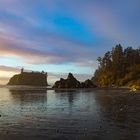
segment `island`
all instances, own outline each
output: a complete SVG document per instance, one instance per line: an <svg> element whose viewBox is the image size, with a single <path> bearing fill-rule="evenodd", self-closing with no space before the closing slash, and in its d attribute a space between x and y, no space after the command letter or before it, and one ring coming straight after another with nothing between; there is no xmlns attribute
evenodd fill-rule
<svg viewBox="0 0 140 140"><path fill-rule="evenodd" d="M9 81L7 85L20 85L35 86L48 86L47 77L48 76L47 73L43 72L45 71L39 72L32 72L34 71L30 72L24 72L24 70L22 67L21 72L22 73L14 75Z"/></svg>

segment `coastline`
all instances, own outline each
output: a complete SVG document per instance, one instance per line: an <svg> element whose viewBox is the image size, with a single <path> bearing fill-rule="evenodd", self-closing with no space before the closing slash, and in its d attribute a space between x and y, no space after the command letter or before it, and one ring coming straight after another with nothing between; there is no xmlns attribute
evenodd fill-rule
<svg viewBox="0 0 140 140"><path fill-rule="evenodd" d="M43 86L32 86L18 85L11 86L7 85L0 85L0 88L6 88L14 90L48 90L63 91L70 91L85 90L126 90L130 91L130 87L126 86L120 87L103 87L89 88L52 88L50 85L49 87ZM137 91L140 91L140 89L137 89Z"/></svg>

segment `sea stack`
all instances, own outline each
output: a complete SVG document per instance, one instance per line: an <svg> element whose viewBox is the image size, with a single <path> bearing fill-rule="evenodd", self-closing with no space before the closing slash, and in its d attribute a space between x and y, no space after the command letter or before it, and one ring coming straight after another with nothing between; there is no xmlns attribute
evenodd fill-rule
<svg viewBox="0 0 140 140"><path fill-rule="evenodd" d="M48 86L47 79L47 73L43 72L44 71L40 72L24 72L24 70L22 67L21 72L22 73L13 76L9 81L7 85L20 85L35 86Z"/></svg>
<svg viewBox="0 0 140 140"><path fill-rule="evenodd" d="M53 88L57 89L66 88L66 89L73 88L96 88L97 86L93 84L91 80L89 80L89 79L84 82L80 83L73 75L72 73L69 73L67 79L60 78L60 80L55 82L55 85L54 83Z"/></svg>
<svg viewBox="0 0 140 140"><path fill-rule="evenodd" d="M80 88L81 86L80 82L74 77L72 73L69 73L67 79L63 79L62 77L59 81L56 81L53 87L54 88Z"/></svg>

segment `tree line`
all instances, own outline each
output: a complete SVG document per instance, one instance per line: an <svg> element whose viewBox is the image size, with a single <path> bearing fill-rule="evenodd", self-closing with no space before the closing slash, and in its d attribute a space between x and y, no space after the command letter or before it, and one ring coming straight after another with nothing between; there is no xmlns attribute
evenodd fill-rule
<svg viewBox="0 0 140 140"><path fill-rule="evenodd" d="M103 57L98 57L98 59L97 59L99 63L98 69L95 71L94 76L92 79L93 83L100 87L109 86L122 86L129 85L127 86L136 85L140 86L140 47L137 49L131 48L133 47L128 47L124 49L123 48L120 44L112 48L112 50L105 53Z"/></svg>

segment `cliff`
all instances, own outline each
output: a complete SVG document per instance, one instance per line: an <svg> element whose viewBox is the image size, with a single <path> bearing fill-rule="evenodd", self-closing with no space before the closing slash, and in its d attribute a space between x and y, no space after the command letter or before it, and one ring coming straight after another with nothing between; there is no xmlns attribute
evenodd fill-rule
<svg viewBox="0 0 140 140"><path fill-rule="evenodd" d="M15 75L9 80L8 85L22 85L37 86L46 86L48 85L47 80L47 75L46 73L32 72L22 72L19 74Z"/></svg>

